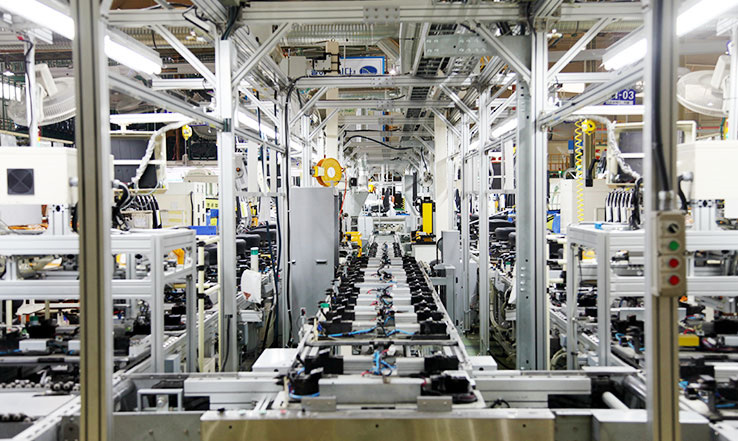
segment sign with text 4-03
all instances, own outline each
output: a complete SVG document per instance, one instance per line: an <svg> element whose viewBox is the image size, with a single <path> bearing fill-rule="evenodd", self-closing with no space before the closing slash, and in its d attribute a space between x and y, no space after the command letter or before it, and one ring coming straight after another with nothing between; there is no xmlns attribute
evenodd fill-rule
<svg viewBox="0 0 738 441"><path fill-rule="evenodd" d="M375 56L373 57L348 57L340 59L340 71L341 75L384 75L385 71L385 58L380 56Z"/></svg>
<svg viewBox="0 0 738 441"><path fill-rule="evenodd" d="M636 105L636 91L632 89L623 89L615 94L608 100L603 104L608 105Z"/></svg>

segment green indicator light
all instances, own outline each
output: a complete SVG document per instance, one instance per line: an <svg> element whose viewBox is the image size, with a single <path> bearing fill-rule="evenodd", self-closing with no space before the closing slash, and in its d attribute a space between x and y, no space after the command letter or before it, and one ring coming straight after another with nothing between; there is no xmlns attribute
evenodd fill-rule
<svg viewBox="0 0 738 441"><path fill-rule="evenodd" d="M669 249L673 251L679 250L680 246L679 242L675 241L671 241L669 244Z"/></svg>

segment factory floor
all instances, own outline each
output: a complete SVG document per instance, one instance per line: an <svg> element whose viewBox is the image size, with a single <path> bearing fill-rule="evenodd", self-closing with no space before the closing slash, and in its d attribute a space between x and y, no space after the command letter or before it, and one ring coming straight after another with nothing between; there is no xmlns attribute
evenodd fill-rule
<svg viewBox="0 0 738 441"><path fill-rule="evenodd" d="M469 356L474 356L479 355L479 346L480 342L479 335L475 333L470 333L462 336L462 340L466 348L467 352Z"/></svg>

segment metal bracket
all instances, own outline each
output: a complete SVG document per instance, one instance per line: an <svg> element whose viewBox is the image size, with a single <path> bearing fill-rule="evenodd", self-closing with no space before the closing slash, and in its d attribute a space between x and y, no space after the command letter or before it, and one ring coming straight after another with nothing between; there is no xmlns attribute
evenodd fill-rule
<svg viewBox="0 0 738 441"><path fill-rule="evenodd" d="M431 36L426 39L424 47L424 55L427 57L434 57L439 58L443 57L466 56L485 56L497 53L490 48L490 47L481 37L470 34L458 34L456 35L443 35Z"/></svg>
<svg viewBox="0 0 738 441"><path fill-rule="evenodd" d="M363 10L364 22L368 24L388 24L399 23L400 17L400 8L396 6L388 6L384 7L364 7Z"/></svg>
<svg viewBox="0 0 738 441"><path fill-rule="evenodd" d="M309 411L316 412L336 412L337 406L336 397L330 396L325 397L306 397L302 398L301 402L304 408Z"/></svg>
<svg viewBox="0 0 738 441"><path fill-rule="evenodd" d="M61 418L61 422L59 426L59 434L58 438L62 441L79 441L80 437L79 416L73 415L68 416L64 416Z"/></svg>
<svg viewBox="0 0 738 441"><path fill-rule="evenodd" d="M452 401L451 397L441 396L419 396L417 399L417 410L420 412L450 412L452 409Z"/></svg>

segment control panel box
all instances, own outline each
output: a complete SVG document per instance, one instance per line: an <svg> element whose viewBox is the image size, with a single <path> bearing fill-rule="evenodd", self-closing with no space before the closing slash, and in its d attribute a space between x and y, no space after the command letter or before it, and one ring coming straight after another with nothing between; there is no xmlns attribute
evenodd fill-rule
<svg viewBox="0 0 738 441"><path fill-rule="evenodd" d="M65 204L72 205L77 202L77 187L71 185L72 179L77 177L77 150L63 147L0 147L0 205L33 204Z"/></svg>

